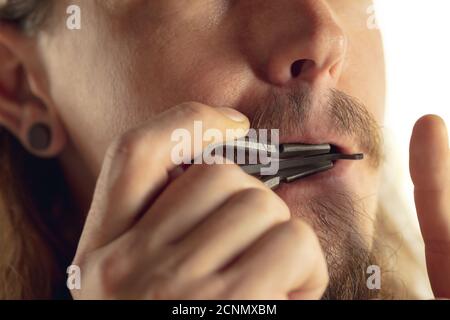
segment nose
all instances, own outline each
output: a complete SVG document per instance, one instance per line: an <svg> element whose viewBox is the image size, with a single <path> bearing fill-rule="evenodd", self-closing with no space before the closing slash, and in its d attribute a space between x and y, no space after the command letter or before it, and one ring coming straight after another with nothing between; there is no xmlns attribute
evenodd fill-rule
<svg viewBox="0 0 450 320"><path fill-rule="evenodd" d="M341 73L347 49L347 39L346 35L334 16L333 11L324 0L278 0L270 1L271 5L267 5L254 17L259 20L263 17L270 22L266 24L256 23L259 27L259 40L254 41L252 50L256 50L260 54L258 60L260 74L267 81L278 86L286 86L300 82L305 82L314 87L334 87ZM257 36L256 30L253 35Z"/></svg>

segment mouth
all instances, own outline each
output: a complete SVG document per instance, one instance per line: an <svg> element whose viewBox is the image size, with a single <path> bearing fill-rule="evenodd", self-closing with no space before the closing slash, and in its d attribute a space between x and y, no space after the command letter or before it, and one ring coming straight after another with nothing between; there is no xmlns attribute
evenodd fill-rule
<svg viewBox="0 0 450 320"><path fill-rule="evenodd" d="M283 143L278 145L277 151L264 160L260 159L257 163L246 163L241 165L241 168L247 173L256 177L262 181L272 189L277 189L281 184L290 183L324 173L333 170L336 175L345 167L344 163L356 160L362 160L364 156L362 153L348 153L344 150L350 150L350 148L344 148L338 145L325 143L321 144L289 143ZM250 141L245 147L248 154L258 151L267 151L267 145L263 145L262 149L258 149L258 143L254 144Z"/></svg>
<svg viewBox="0 0 450 320"><path fill-rule="evenodd" d="M355 157L345 157L332 160L333 166L332 170L327 171L338 171L343 172L339 169L343 169L351 165L355 161L347 161L350 160L362 160L367 155L365 151L360 148L360 147L352 137L347 135L341 135L331 130L324 131L322 126L316 130L305 130L303 133L295 132L280 135L280 145L299 144L303 144L312 146L323 145L328 145L329 149L328 153L333 154L352 156L350 155L358 155Z"/></svg>
<svg viewBox="0 0 450 320"><path fill-rule="evenodd" d="M275 175L280 178L281 182L287 183L291 183L301 179L310 178L311 176L320 175L324 176L327 174L333 176L342 175L343 171L348 165L349 163L364 159L364 154L360 153L351 154L342 152L342 149L335 145L325 144L321 145L309 145L305 148L303 144L301 147L308 151L298 154L292 155L292 153L282 154L285 158L279 160L279 172ZM293 150L292 145L288 145ZM287 145L281 145L285 147Z"/></svg>

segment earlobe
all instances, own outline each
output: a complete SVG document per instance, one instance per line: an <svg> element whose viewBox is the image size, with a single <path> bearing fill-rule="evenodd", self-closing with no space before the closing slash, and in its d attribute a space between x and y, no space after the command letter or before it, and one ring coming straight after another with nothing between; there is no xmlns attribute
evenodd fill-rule
<svg viewBox="0 0 450 320"><path fill-rule="evenodd" d="M31 69L35 66L35 61L30 61L35 55L29 51L30 45L25 42L34 40L28 39L17 30L2 25L0 31L0 126L4 127L19 140L30 153L40 157L54 157L60 154L66 145L66 135L62 124L55 112L41 101L49 101L48 96L41 96L43 92L33 92L40 86L36 86L36 76Z"/></svg>
<svg viewBox="0 0 450 320"><path fill-rule="evenodd" d="M28 151L36 156L47 158L55 157L62 152L67 142L65 131L56 115L51 115L47 110L39 101L27 101L22 105L16 104L6 99L0 95L0 125L6 128L9 132L15 136Z"/></svg>
<svg viewBox="0 0 450 320"><path fill-rule="evenodd" d="M31 153L39 157L50 158L59 155L63 150L67 142L65 130L62 126L60 121L56 116L49 113L46 107L42 105L39 101L28 101L22 106L23 110L20 121L19 129L17 137L21 141L23 146Z"/></svg>

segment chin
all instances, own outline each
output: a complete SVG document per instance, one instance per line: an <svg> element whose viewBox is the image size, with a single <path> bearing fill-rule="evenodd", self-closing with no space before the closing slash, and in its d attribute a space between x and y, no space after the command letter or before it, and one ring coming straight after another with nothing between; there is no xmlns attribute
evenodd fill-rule
<svg viewBox="0 0 450 320"><path fill-rule="evenodd" d="M367 161L353 162L355 161L337 161L333 169L297 181L287 184L282 184L275 192L286 202L290 209L293 216L304 218L313 223L317 218L317 214L310 209L312 205L322 205L336 211L347 206L352 208L355 212L359 212L357 221L352 221L367 235L372 235L373 223L378 203L378 172L373 170L370 166ZM370 218L362 220L362 216Z"/></svg>

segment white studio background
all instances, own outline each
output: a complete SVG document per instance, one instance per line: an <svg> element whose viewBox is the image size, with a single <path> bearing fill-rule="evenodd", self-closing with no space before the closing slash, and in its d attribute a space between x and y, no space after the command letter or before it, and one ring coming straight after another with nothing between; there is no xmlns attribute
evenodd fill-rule
<svg viewBox="0 0 450 320"><path fill-rule="evenodd" d="M408 164L408 152L410 135L415 121L423 115L431 113L440 115L450 127L450 103L449 99L450 83L450 0L374 0L378 23L383 35L386 56L387 72L387 108L385 128L391 138L391 144L397 148L400 174L401 193L410 208L414 209L413 196L413 187L409 177ZM430 157L430 161L437 160L431 155L423 155Z"/></svg>

